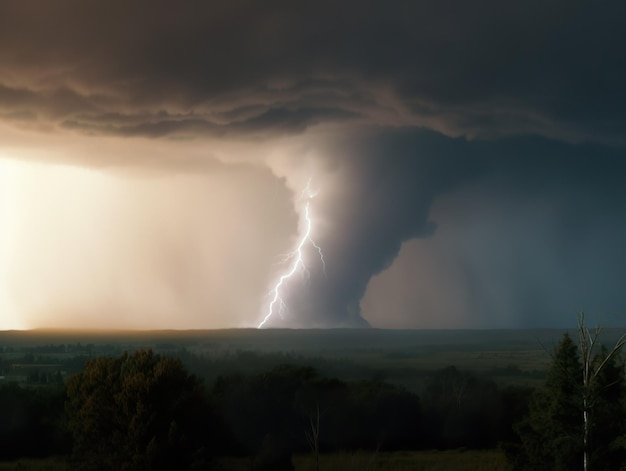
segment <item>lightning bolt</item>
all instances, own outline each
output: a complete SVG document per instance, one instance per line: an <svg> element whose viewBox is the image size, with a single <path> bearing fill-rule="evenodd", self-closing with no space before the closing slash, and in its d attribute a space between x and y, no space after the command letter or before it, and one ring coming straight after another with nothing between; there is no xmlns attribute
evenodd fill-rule
<svg viewBox="0 0 626 471"><path fill-rule="evenodd" d="M300 269L310 277L310 273L304 261L303 250L307 243L311 245L318 252L324 273L326 273L326 265L321 247L313 240L311 236L313 221L311 216L310 205L311 200L317 196L317 192L311 191L310 187L311 179L302 193L301 197L306 199L304 207L305 232L300 239L296 248L285 256L285 261L292 260L292 264L288 271L281 275L276 283L270 292L271 300L266 314L258 326L258 328L262 328L267 321L273 316L276 308L281 312L285 308L285 304L280 294L281 289L286 281L296 274Z"/></svg>

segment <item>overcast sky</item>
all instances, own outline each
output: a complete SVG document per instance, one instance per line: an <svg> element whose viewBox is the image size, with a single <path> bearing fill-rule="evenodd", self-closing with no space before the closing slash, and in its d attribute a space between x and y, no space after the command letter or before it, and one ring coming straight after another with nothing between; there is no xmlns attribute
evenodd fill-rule
<svg viewBox="0 0 626 471"><path fill-rule="evenodd" d="M489 328L573 326L582 309L594 323L626 326L626 61L626 2L552 1L270 1L187 2L165 1L1 0L0 5L0 329L47 327L140 328L207 328L266 327Z"/></svg>

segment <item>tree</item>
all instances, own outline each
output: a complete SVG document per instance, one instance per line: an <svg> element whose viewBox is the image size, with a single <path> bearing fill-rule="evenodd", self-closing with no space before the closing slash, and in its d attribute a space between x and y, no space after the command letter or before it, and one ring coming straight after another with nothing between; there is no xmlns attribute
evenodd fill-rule
<svg viewBox="0 0 626 471"><path fill-rule="evenodd" d="M196 377L188 374L179 360L154 354L150 349L131 354L125 353L119 358L98 358L88 361L83 372L68 379L66 407L69 428L74 438L72 462L78 469L94 471L116 469L124 471L186 469L207 467L209 450L214 425L202 385Z"/></svg>
<svg viewBox="0 0 626 471"><path fill-rule="evenodd" d="M377 380L346 383L335 378L320 377L312 368L289 365L281 365L265 373L249 377L222 377L215 382L214 395L234 443L232 452L254 457L254 469L290 469L291 453L311 450L316 455L332 451L381 447L388 449L406 449L420 444L422 425L419 398L401 387Z"/></svg>
<svg viewBox="0 0 626 471"><path fill-rule="evenodd" d="M601 329L597 328L592 332L585 326L584 314L580 314L578 327L579 347L566 332L555 351L544 388L535 394L531 401L528 415L516 426L521 443L516 447L511 447L508 451L516 469L549 470L561 470L618 469L623 458L621 450L617 450L613 443L624 433L624 406L620 399L624 388L624 374L618 363L619 352L625 342L622 336L611 350L599 346L598 340Z"/></svg>
<svg viewBox="0 0 626 471"><path fill-rule="evenodd" d="M15 383L0 384L0 461L29 457L41 457L66 454L69 450L68 438L64 426L64 407L65 389L58 387L48 387L44 388L22 387Z"/></svg>
<svg viewBox="0 0 626 471"><path fill-rule="evenodd" d="M426 384L422 392L422 397L425 414L429 423L427 441L428 446L444 448L452 448L466 446L474 448L484 448L496 446L502 413L501 396L495 383L475 376L466 372L460 371L455 366L449 366L434 373Z"/></svg>
<svg viewBox="0 0 626 471"><path fill-rule="evenodd" d="M582 365L582 383L581 387L583 426L583 470L588 471L590 467L590 457L594 451L594 437L596 442L599 437L604 435L606 441L612 439L604 433L603 428L611 425L608 423L600 423L601 415L594 414L600 409L607 409L616 411L616 405L621 404L619 400L613 403L613 408L606 400L608 395L610 399L614 392L619 393L623 386L623 372L621 373L616 361L621 349L626 341L626 337L622 336L610 351L604 347L597 353L599 335L602 329L598 326L593 332L586 326L583 312L579 316L578 331ZM598 443L601 448L607 447L610 443ZM624 410L620 410L617 417L621 417ZM613 440L618 437L612 436Z"/></svg>
<svg viewBox="0 0 626 471"><path fill-rule="evenodd" d="M520 444L507 450L515 469L520 470L552 471L581 469L582 443L582 426L579 402L579 382L581 367L578 349L567 332L554 351L553 360L544 387L533 396L529 405L529 414L515 427L520 439Z"/></svg>
<svg viewBox="0 0 626 471"><path fill-rule="evenodd" d="M590 422L588 442L588 468L593 470L612 471L618 471L626 457L626 450L619 443L619 437L623 436L626 431L624 400L625 389L624 384L624 368L617 356L612 356L599 372L590 395L593 407L590 411ZM609 351L603 347L595 358L596 365L608 357Z"/></svg>
<svg viewBox="0 0 626 471"><path fill-rule="evenodd" d="M216 381L213 393L234 443L233 451L253 457L253 469L258 470L269 469L276 470L293 469L292 454L295 449L300 449L304 438L302 431L301 420L295 409L296 398L318 376L313 368L288 365L279 365L267 372L249 377L221 377Z"/></svg>

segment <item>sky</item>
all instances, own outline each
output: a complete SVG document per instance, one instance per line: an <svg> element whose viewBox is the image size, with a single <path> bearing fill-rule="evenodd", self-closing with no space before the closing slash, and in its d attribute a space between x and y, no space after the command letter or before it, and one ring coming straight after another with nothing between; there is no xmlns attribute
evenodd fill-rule
<svg viewBox="0 0 626 471"><path fill-rule="evenodd" d="M60 328L201 329L241 327L307 328L360 327L405 329L526 328L572 327L583 309L588 320L610 326L626 326L626 66L620 54L626 47L626 3L616 0L598 3L577 0L451 1L399 0L178 2L171 0L57 0L4 0L0 2L0 329Z"/></svg>

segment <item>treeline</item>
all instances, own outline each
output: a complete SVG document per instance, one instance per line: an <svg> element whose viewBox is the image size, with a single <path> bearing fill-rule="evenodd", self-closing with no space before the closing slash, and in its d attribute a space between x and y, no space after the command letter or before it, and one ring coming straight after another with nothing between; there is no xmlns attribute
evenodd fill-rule
<svg viewBox="0 0 626 471"><path fill-rule="evenodd" d="M251 459L256 469L288 469L292 453L323 452L342 450L397 450L468 447L473 448L491 448L512 436L513 424L524 410L530 391L517 388L499 389L496 384L450 367L434 373L421 396L379 379L347 381L322 375L309 366L281 365L259 374L222 376L208 386L187 371L180 360L155 354L148 350L113 358L97 358L88 361L83 372L71 377L64 388L20 388L14 385L0 387L0 443L12 446L0 446L0 460L31 456L69 455L78 469L172 469L172 460L176 461L175 469L187 469L183 465L208 468L217 456L245 456ZM133 461L136 467L124 464Z"/></svg>
<svg viewBox="0 0 626 471"><path fill-rule="evenodd" d="M0 461L6 461L26 457L40 458L55 455L67 455L71 450L71 437L67 429L65 411L66 391L64 386L53 387L25 388L13 383L8 383L0 386Z"/></svg>
<svg viewBox="0 0 626 471"><path fill-rule="evenodd" d="M569 471L584 470L618 471L626 468L626 391L624 363L619 353L626 339L622 338L612 350L597 344L598 330L591 332L585 327L581 317L578 346L567 333L554 351L553 359L544 386L533 394L528 405L528 411L519 422L515 423L516 440L506 443L505 447L509 460L516 470L541 471L565 470Z"/></svg>
<svg viewBox="0 0 626 471"><path fill-rule="evenodd" d="M587 349L582 352L567 334L555 350L544 386L536 391L523 387L499 387L496 382L450 367L431 373L418 394L382 379L346 380L320 373L310 366L283 364L260 373L223 375L208 383L191 373L181 360L144 350L116 357L102 357L89 360L83 370L58 387L20 387L8 384L0 386L0 460L55 455L66 455L73 470L130 470L211 469L219 458L227 456L247 457L253 470L292 470L292 454L358 450L378 451L463 448L478 449L503 448L514 470L618 470L626 461L625 391L623 363L617 354L600 349L592 356Z"/></svg>
<svg viewBox="0 0 626 471"><path fill-rule="evenodd" d="M500 439L510 435L514 418L507 411L523 409L523 404L512 404L511 401L524 401L527 395L521 390L500 391L495 384L458 371L452 367L435 373L422 398L402 387L377 380L345 382L338 379L319 376L314 369L284 365L251 377L223 377L215 383L212 392L214 402L230 435L231 452L252 455L261 453L264 442L281 443L287 449L299 452L311 451L310 434L318 437L317 446L321 452L355 449L405 450L410 449L471 447L476 448L494 448Z"/></svg>

